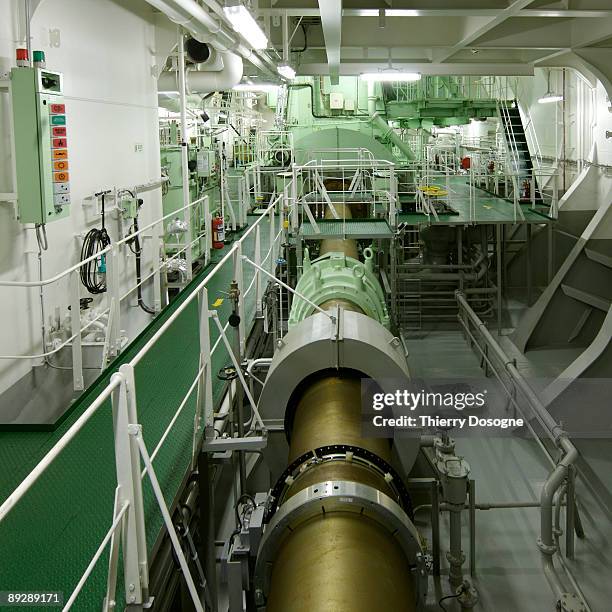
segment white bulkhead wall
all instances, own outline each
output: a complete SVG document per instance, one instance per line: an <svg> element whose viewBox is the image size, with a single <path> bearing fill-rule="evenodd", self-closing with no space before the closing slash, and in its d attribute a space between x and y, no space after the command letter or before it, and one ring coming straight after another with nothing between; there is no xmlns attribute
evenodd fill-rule
<svg viewBox="0 0 612 612"><path fill-rule="evenodd" d="M82 235L100 224L97 206L88 199L97 191L143 184L160 177L155 46L155 29L150 5L140 0L42 0L31 21L32 48L45 51L48 69L63 72L68 131L71 195L71 216L47 225L49 248L43 255L43 274L46 279L79 261ZM42 352L38 289L0 288L0 354L32 354ZM0 203L0 280L38 280L37 245L33 226L21 224L14 219L12 204ZM6 0L0 10L0 72L4 73L14 65L15 46L23 46L23 27L19 19L21 0ZM8 136L10 129L7 93L0 93L0 193L11 192L11 158ZM137 307L135 295L124 303L121 325L132 339L151 317ZM0 393L29 372L35 361L0 361ZM59 306L63 316L68 305L67 281L45 288L45 306L47 317ZM161 215L161 193L159 189L142 194L141 227ZM135 284L135 267L132 255L127 248L122 259L121 279L125 288ZM119 221L116 214L108 214L107 227L112 239L128 232L131 221ZM143 247L143 277L151 270L151 244L146 241ZM150 283L145 286L144 296L147 303L152 304ZM82 298L89 295L83 287Z"/></svg>

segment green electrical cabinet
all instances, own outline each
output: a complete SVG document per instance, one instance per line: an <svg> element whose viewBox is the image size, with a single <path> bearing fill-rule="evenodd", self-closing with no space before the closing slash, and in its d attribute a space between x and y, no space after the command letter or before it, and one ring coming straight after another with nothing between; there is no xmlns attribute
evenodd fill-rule
<svg viewBox="0 0 612 612"><path fill-rule="evenodd" d="M66 111L63 98L62 74L44 69L20 67L11 69L11 90L18 199L18 215L21 223L43 224L68 216L70 208L70 176Z"/></svg>
<svg viewBox="0 0 612 612"><path fill-rule="evenodd" d="M162 204L164 216L178 210L176 217L186 221L185 212L179 210L184 206L183 195L181 147L177 145L166 145L161 147L161 165L168 178L163 191ZM218 204L218 183L215 176L206 179L206 184L201 184L203 179L198 176L198 156L197 151L194 147L189 152L190 165L194 170L190 172L189 185L189 198L191 202L204 195L209 195L210 211L214 211ZM204 205L191 208L191 225L194 235L205 232ZM166 235L166 253L171 254L184 246L185 242L185 235L176 236ZM193 245L192 254L194 259L203 255L205 246L204 238ZM170 217L165 223L166 228L174 217Z"/></svg>

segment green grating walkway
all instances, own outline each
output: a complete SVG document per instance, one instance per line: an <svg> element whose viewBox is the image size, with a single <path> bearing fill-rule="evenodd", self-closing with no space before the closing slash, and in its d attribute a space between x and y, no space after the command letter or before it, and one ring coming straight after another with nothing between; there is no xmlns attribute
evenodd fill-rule
<svg viewBox="0 0 612 612"><path fill-rule="evenodd" d="M531 208L531 204L522 204L521 209L526 220L522 221L519 216L515 221L514 205L507 200L493 195L481 189L475 188L474 214L470 219L469 200L469 187L466 176L451 176L449 180L450 191L449 204L458 214L439 214L437 222L433 214L429 217L421 213L403 213L399 215L399 221L414 225L428 224L453 225L462 225L470 223L481 224L522 223L550 223L553 219ZM434 181L440 188L445 189L445 181Z"/></svg>
<svg viewBox="0 0 612 612"><path fill-rule="evenodd" d="M0 590L33 591L62 591L67 600L112 522L113 499L116 482L111 406L109 400L96 413L0 525ZM149 453L155 447L196 375L198 367L199 349L197 300L194 300L137 366L135 372L139 418ZM0 431L0 503L4 500L60 438L107 384L111 375L123 363L129 361L175 310L210 270L210 265L163 311L74 405L68 417L55 431ZM153 463L168 504L175 498L191 458L195 396L194 392ZM72 609L88 612L100 609L106 588L108 549L100 560ZM151 549L162 527L162 519L147 478L143 487L148 544ZM225 296L233 276L231 258L208 284L210 304ZM230 362L224 347L221 343L212 358L215 371ZM247 320L252 322L255 306L253 290L246 302ZM243 248L245 254L252 256L254 248L254 231L245 241ZM225 300L218 310L224 324L230 313L230 302ZM268 248L268 227L262 223L261 241L263 254ZM213 379L216 400L224 390L221 381ZM244 265L246 288L253 277L252 267ZM211 344L218 338L216 327L211 323ZM118 596L122 590L120 574Z"/></svg>
<svg viewBox="0 0 612 612"><path fill-rule="evenodd" d="M348 219L344 220L328 219L316 221L321 233L316 233L314 227L305 219L300 231L303 238L307 240L321 240L329 238L338 238L361 239L372 238L376 239L391 238L393 233L388 223L385 219Z"/></svg>

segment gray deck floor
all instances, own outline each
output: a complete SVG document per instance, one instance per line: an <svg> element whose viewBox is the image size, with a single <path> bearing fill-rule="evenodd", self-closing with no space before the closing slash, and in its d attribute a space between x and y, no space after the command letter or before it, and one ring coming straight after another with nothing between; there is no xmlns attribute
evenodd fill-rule
<svg viewBox="0 0 612 612"><path fill-rule="evenodd" d="M476 575L473 580L480 594L480 602L476 609L497 612L541 612L554 610L554 598L541 568L539 550L536 545L539 529L539 510L535 508L477 511L476 520ZM542 485L549 471L549 465L534 442L516 438L483 438L458 440L457 447L471 465L471 477L476 480L476 502L537 501ZM584 540L576 540L576 560L567 562L594 612L611 610L612 583L609 579L612 567L612 521L591 492L579 481L577 485L581 515L586 535ZM424 331L407 337L411 374L416 377L483 377L477 357L468 347L459 331ZM612 455L609 442L585 441L580 446L582 454L608 490L612 490ZM450 592L446 574L448 570L444 554L448 547L448 530L447 517L443 515L441 539L443 576L430 589L427 609L441 611L437 600ZM551 374L549 363L539 364L523 357L521 368L543 376L542 365L547 366L546 376ZM466 555L469 548L467 511L463 518L464 531L463 546ZM417 525L430 538L426 525L430 522L425 514L417 516ZM443 602L449 612L461 609L452 599Z"/></svg>

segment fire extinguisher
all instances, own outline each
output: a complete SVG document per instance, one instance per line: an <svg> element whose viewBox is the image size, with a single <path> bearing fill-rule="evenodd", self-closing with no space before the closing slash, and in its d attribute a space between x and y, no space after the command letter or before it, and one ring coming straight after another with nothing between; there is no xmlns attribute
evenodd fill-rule
<svg viewBox="0 0 612 612"><path fill-rule="evenodd" d="M224 221L221 216L217 215L212 220L212 245L214 249L222 249L224 246L225 235L224 226Z"/></svg>

